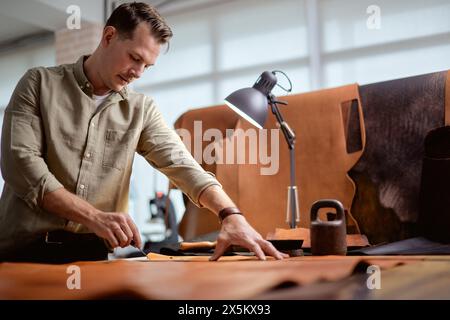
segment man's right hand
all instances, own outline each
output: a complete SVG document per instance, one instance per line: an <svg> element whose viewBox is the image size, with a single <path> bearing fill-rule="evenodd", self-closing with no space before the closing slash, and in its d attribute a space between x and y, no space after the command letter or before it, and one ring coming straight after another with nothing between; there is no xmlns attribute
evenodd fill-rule
<svg viewBox="0 0 450 320"><path fill-rule="evenodd" d="M95 208L91 204L63 188L60 188L56 190L45 194L40 205L49 212L64 218L84 225L98 236L107 240L112 248L119 247L126 247L133 241L135 246L140 248L142 244L139 232L136 226L129 215L125 213L113 212L104 212Z"/></svg>
<svg viewBox="0 0 450 320"><path fill-rule="evenodd" d="M114 248L119 246L123 248L129 246L133 240L136 247L140 248L142 243L138 229L129 215L125 213L113 212L105 212L99 211L96 213L91 215L89 219L85 224L86 226L98 236L107 240L111 247Z"/></svg>

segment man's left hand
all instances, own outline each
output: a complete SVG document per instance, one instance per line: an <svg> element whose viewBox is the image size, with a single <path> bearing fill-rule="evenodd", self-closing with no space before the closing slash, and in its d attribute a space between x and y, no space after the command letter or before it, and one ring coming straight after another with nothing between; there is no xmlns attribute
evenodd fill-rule
<svg viewBox="0 0 450 320"><path fill-rule="evenodd" d="M244 216L238 214L234 214L225 218L222 223L222 227L217 239L217 244L213 256L209 259L216 262L225 252L230 245L238 245L246 248L255 253L256 256L261 260L266 260L266 255L272 256L277 259L280 260L289 256L289 255L280 252L268 241L262 238L262 237L246 220Z"/></svg>

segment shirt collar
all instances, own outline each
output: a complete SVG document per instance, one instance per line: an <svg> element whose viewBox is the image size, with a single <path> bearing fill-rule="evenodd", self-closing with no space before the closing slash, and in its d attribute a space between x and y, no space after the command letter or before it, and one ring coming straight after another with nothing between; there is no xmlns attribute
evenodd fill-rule
<svg viewBox="0 0 450 320"><path fill-rule="evenodd" d="M77 61L74 66L74 75L78 84L82 90L90 95L92 95L92 90L93 86L92 85L89 81L84 72L84 70L83 66L84 62L89 56L90 55L82 55ZM128 90L127 86L125 86L118 92L114 92L119 94L122 99L124 100L128 98ZM117 96L117 95L113 93L113 95Z"/></svg>

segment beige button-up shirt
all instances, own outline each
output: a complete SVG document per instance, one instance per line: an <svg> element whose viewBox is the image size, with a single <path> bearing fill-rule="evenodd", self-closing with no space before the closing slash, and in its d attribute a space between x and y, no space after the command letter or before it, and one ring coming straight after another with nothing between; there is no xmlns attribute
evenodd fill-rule
<svg viewBox="0 0 450 320"><path fill-rule="evenodd" d="M88 232L86 227L47 212L38 205L44 194L63 187L103 211L127 212L129 187L133 160L136 151L154 167L162 172L196 204L200 206L198 199L202 191L212 185L220 185L211 173L205 172L189 153L176 133L166 125L153 100L145 95L130 91L125 87L122 91L112 93L97 109L92 96L92 86L83 72L83 63L86 57L81 57L76 63L47 68L42 67L30 69L19 82L5 111L1 144L1 170L5 183L0 202L0 255L48 231L62 229L74 232Z"/></svg>

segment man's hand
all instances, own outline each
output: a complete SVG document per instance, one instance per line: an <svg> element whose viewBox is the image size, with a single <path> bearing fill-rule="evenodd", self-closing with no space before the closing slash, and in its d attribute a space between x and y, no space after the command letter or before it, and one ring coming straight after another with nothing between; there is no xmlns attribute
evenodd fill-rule
<svg viewBox="0 0 450 320"><path fill-rule="evenodd" d="M288 258L288 255L280 252L269 242L263 239L261 235L249 224L243 215L237 214L231 214L223 219L222 223L222 227L217 240L216 248L213 255L210 260L217 260L221 257L230 245L238 245L246 248L255 253L260 260L265 260L265 253L278 259ZM212 185L203 191L199 198L199 202L213 212L219 212L225 207L237 207L220 186Z"/></svg>
<svg viewBox="0 0 450 320"><path fill-rule="evenodd" d="M89 221L84 224L98 236L107 240L111 247L114 248L119 246L123 248L129 246L132 240L137 247L140 248L142 243L138 229L129 215L125 213L111 212L105 212L99 211L95 214L91 215Z"/></svg>
<svg viewBox="0 0 450 320"><path fill-rule="evenodd" d="M280 252L268 241L263 239L261 235L249 225L244 216L238 214L234 214L227 217L223 220L222 227L217 240L217 244L213 256L209 259L214 261L219 259L224 253L230 245L238 245L246 248L255 253L260 260L266 260L265 254L272 256L280 260L288 257L288 255Z"/></svg>
<svg viewBox="0 0 450 320"><path fill-rule="evenodd" d="M123 247L130 245L131 241L134 241L135 245L140 248L142 243L138 229L128 214L116 212L104 212L95 208L91 204L75 195L63 188L60 188L52 192L46 193L43 198L41 205L44 209L56 215L64 218L84 225L98 236L107 240L112 248L120 246Z"/></svg>

